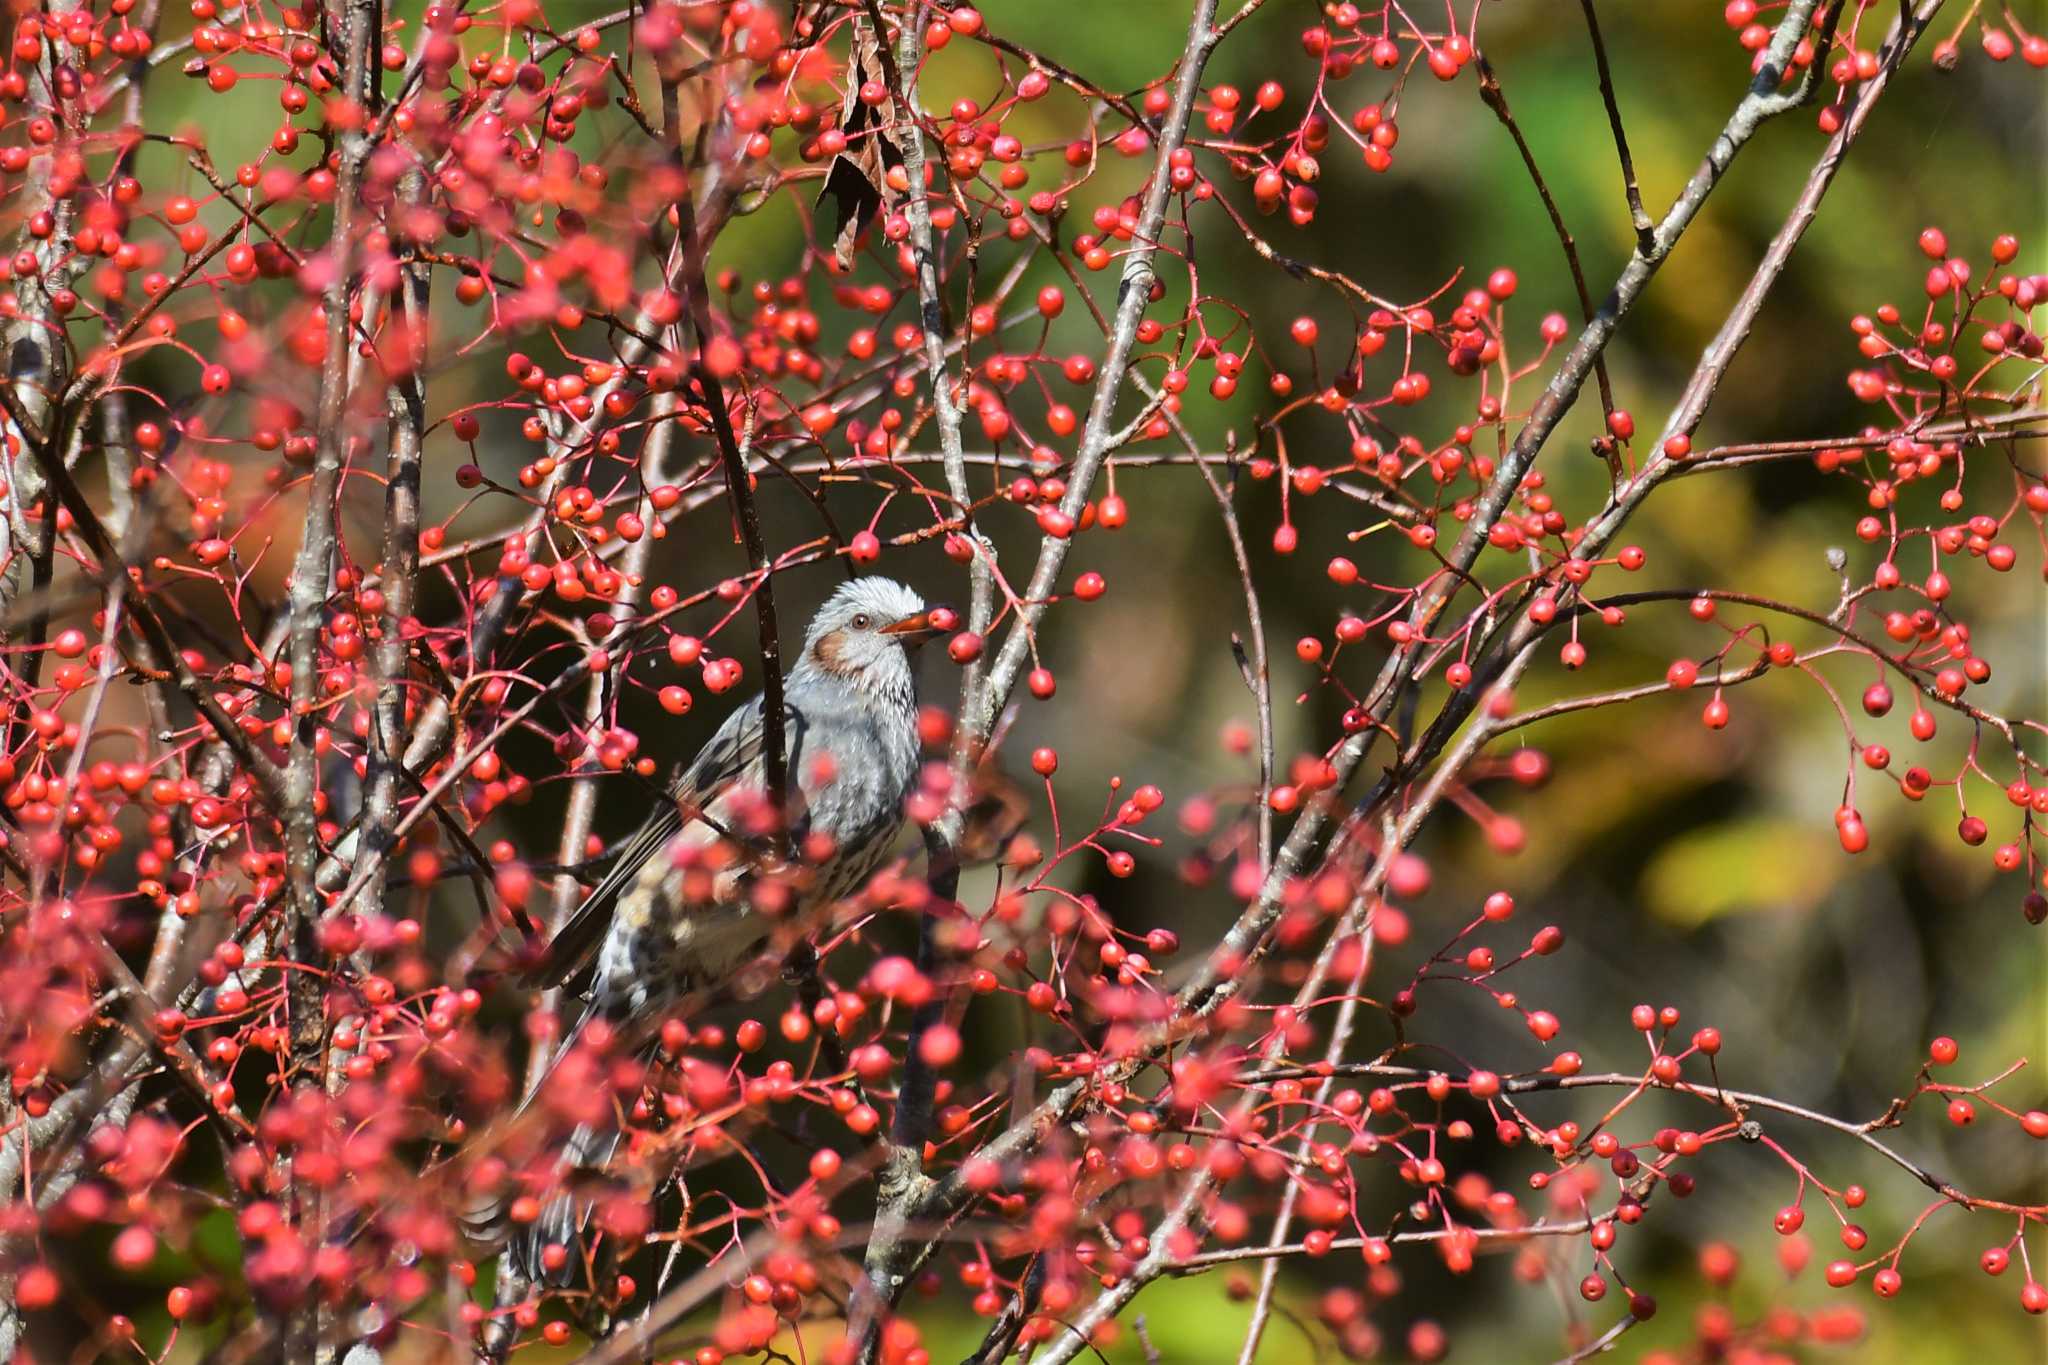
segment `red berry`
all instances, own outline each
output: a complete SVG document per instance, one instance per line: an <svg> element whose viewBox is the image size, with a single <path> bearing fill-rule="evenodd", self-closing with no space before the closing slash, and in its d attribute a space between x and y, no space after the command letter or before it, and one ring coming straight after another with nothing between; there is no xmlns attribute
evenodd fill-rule
<svg viewBox="0 0 2048 1365"><path fill-rule="evenodd" d="M31 1311L44 1310L54 1305L60 1295L60 1283L54 1271L46 1264L36 1263L23 1268L16 1277L15 1290L16 1301L21 1308Z"/></svg>
<svg viewBox="0 0 2048 1365"><path fill-rule="evenodd" d="M1869 844L1869 835L1863 821L1856 813L1845 809L1846 818L1838 818L1837 824L1839 840L1844 851L1853 855L1865 851Z"/></svg>

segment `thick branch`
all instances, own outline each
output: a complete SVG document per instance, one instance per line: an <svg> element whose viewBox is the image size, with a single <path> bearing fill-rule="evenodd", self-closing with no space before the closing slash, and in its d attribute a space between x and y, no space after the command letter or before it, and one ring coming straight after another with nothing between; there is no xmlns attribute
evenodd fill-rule
<svg viewBox="0 0 2048 1365"><path fill-rule="evenodd" d="M681 285L695 340L692 374L704 400L721 458L721 468L750 567L763 672L763 760L770 807L786 820L788 811L787 756L782 664L770 558L762 531L745 454L735 432L721 382L706 362L706 350L713 331L705 270L708 243L699 227L696 203L687 189L677 199L679 245L682 258ZM675 87L671 84L664 87L664 100L670 112L667 130L677 162L681 166L680 128L675 119Z"/></svg>
<svg viewBox="0 0 2048 1365"><path fill-rule="evenodd" d="M1171 155L1184 143L1205 64L1219 37L1214 27L1216 0L1196 0L1171 104L1157 135L1157 157L1120 282L1118 304L1062 509L1077 520L1112 445L1115 411L1129 368L1138 325L1148 305L1155 275L1152 263L1172 195L1169 173ZM890 1231L879 1228L870 1246L861 1302L849 1322L849 1334L866 1360L877 1350L882 1308L893 1305L931 1249L930 1241L910 1234L936 1203L958 1208L957 1179L937 1185L905 1164L904 1175L884 1191ZM960 754L976 752L986 743L1028 656L1031 633L1041 619L1070 545L1068 540L1044 536L1028 590L985 682L958 718ZM964 460L949 452L951 461L964 489ZM906 43L904 67L914 68L917 46ZM922 176L911 176L913 195L922 193ZM940 373L938 387L942 394L946 377Z"/></svg>
<svg viewBox="0 0 2048 1365"><path fill-rule="evenodd" d="M894 56L889 53L880 6L870 0L866 21L884 58L898 117L890 134L901 155L910 191L904 207L916 260L916 279L927 382L930 386L948 495L964 513L973 506L962 436L963 413L947 358L944 298L926 185L927 159L917 76L924 59L924 28L917 22L900 24ZM889 1130L886 1164L877 1185L875 1225L848 1307L848 1338L870 1356L878 1343L882 1317L901 1293L905 1267L915 1255L907 1218L927 1182L922 1172L922 1148L929 1129L937 1073L922 1055L921 1040L944 1016L944 998L936 996L914 1012L905 1051L904 1072ZM956 735L951 761L953 796L940 820L926 831L934 905L921 918L917 964L929 977L937 965L937 915L958 895L959 845L981 738L962 725ZM972 545L968 629L986 633L993 612L994 582L989 549L973 526L970 513L964 533ZM977 658L963 670L957 715L977 714L987 682L984 660Z"/></svg>
<svg viewBox="0 0 2048 1365"><path fill-rule="evenodd" d="M1197 0L1187 42L1181 57L1172 102L1157 135L1157 157L1123 268L1112 326L1061 509L1077 522L1111 447L1115 413L1130 364L1138 325L1144 315L1156 277L1153 264L1172 192L1169 174L1171 156L1184 142L1204 67L1220 36L1214 27L1216 0ZM1016 620L1003 641L977 709L960 722L979 741L987 740L1029 654L1031 635L1042 618L1072 541L1049 535L1042 537L1038 558Z"/></svg>

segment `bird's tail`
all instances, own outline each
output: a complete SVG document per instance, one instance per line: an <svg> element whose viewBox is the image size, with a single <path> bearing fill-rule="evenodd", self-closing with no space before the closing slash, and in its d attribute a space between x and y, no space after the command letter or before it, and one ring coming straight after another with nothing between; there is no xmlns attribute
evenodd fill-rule
<svg viewBox="0 0 2048 1365"><path fill-rule="evenodd" d="M552 1189L535 1220L520 1226L511 1221L511 1200L495 1191L477 1200L462 1216L471 1240L503 1251L509 1270L530 1286L569 1284L579 1261L577 1241L590 1212L590 1199L577 1197L572 1188L581 1176L603 1170L616 1150L623 1135L600 1074L590 1071L590 1058L576 1053L577 1042L602 1013L593 1008L570 1030L512 1117L516 1123L557 1087L606 1096L602 1104L567 1106L578 1121L550 1161ZM562 1246L569 1254L550 1270L547 1252L551 1246Z"/></svg>
<svg viewBox="0 0 2048 1365"><path fill-rule="evenodd" d="M515 1232L506 1249L510 1271L530 1285L562 1287L570 1283L581 1260L578 1243L590 1211L589 1202L564 1189L548 1198L536 1220ZM563 1184L571 1183L578 1172L603 1168L608 1163L622 1136L616 1123L583 1124L573 1129L562 1149L560 1171ZM551 1267L549 1249L560 1247L559 1258Z"/></svg>

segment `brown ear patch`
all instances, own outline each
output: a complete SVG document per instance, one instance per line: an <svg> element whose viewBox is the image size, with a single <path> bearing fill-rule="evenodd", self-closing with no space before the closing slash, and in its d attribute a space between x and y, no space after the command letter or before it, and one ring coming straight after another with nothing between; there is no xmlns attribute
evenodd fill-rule
<svg viewBox="0 0 2048 1365"><path fill-rule="evenodd" d="M819 666L829 673L842 675L847 669L841 653L846 643L844 632L835 630L821 636L813 647L812 653Z"/></svg>

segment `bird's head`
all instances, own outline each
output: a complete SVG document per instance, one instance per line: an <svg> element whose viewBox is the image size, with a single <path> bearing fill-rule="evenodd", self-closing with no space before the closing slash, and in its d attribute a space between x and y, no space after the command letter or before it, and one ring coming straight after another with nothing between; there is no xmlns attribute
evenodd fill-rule
<svg viewBox="0 0 2048 1365"><path fill-rule="evenodd" d="M910 651L941 631L918 593L891 579L869 576L844 583L819 609L808 626L801 656L792 670L793 675L829 678L879 696L908 701L914 693Z"/></svg>

